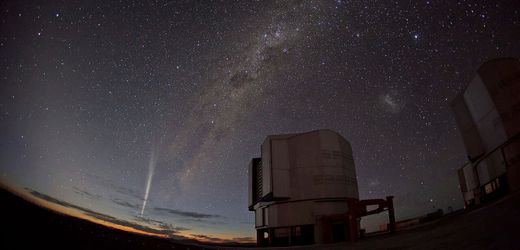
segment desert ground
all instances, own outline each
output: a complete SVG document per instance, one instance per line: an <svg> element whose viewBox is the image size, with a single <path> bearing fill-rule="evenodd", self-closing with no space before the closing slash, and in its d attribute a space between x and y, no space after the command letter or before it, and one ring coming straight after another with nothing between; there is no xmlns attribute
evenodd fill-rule
<svg viewBox="0 0 520 250"><path fill-rule="evenodd" d="M266 249L249 246L230 246L204 245L194 242L176 242L166 239L140 235L117 230L72 217L59 214L32 204L4 190L0 190L3 233L0 243L0 249L140 249ZM391 234L386 234L367 237L356 242L351 242L336 244L293 247L281 247L277 249L353 249L357 250L364 249L520 249L520 193L515 193L487 205L462 213L446 216L441 219Z"/></svg>

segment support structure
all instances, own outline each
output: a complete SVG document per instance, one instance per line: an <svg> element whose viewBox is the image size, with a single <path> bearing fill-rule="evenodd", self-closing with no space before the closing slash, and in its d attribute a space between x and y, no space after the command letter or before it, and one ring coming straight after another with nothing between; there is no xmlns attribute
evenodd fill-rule
<svg viewBox="0 0 520 250"><path fill-rule="evenodd" d="M393 203L393 196L387 196L386 199L375 199L359 200L352 198L347 200L348 210L348 215L350 230L350 241L355 241L357 238L357 233L359 232L359 228L358 219L362 217L383 212L388 210L389 222L388 230L395 233L395 215ZM375 205L379 206L375 209L371 210L367 210L367 206L373 206Z"/></svg>

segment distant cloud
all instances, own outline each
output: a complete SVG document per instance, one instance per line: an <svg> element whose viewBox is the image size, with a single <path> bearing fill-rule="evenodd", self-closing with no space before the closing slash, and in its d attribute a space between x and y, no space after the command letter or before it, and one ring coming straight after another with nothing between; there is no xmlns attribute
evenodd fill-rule
<svg viewBox="0 0 520 250"><path fill-rule="evenodd" d="M89 182L106 187L110 190L113 190L118 193L125 196L133 198L141 202L143 201L143 194L136 191L132 189L122 186L118 185L112 180L108 178L90 173L84 173L84 175L88 177L89 181Z"/></svg>
<svg viewBox="0 0 520 250"><path fill-rule="evenodd" d="M158 212L164 212L182 217L194 218L198 219L202 219L221 218L226 218L222 216L215 214L207 214L195 212L176 210L177 209L163 208L157 207L153 209Z"/></svg>
<svg viewBox="0 0 520 250"><path fill-rule="evenodd" d="M124 187L115 185L114 183L110 183L110 187L114 190L116 190L118 193L132 197L138 200L142 201L144 200L143 195L139 193L134 190Z"/></svg>
<svg viewBox="0 0 520 250"><path fill-rule="evenodd" d="M138 204L134 204L117 198L112 198L111 201L121 206L129 208L136 210L140 207L139 206Z"/></svg>
<svg viewBox="0 0 520 250"><path fill-rule="evenodd" d="M168 236L177 236L179 239L178 232L181 231L190 230L183 227L174 227L165 223L157 221L161 224L159 229L149 227L145 226L132 222L115 218L115 217L107 215L85 208L66 202L36 191L28 188L24 188L29 192L29 194L33 196L47 201L56 204L81 211L85 215L101 220L115 224L132 228L138 230L146 232Z"/></svg>
<svg viewBox="0 0 520 250"><path fill-rule="evenodd" d="M224 239L216 237L200 234L191 234L192 237L200 241L220 243L251 243L256 242L254 238L252 237L238 237L230 239Z"/></svg>
<svg viewBox="0 0 520 250"><path fill-rule="evenodd" d="M93 215L98 214L98 213L89 209L78 206L55 198L28 188L24 188L33 196L42 199L55 204L62 205L60 206L76 209L81 211L88 215Z"/></svg>
<svg viewBox="0 0 520 250"><path fill-rule="evenodd" d="M102 198L102 196L88 192L75 186L73 188L73 192L77 194L78 195L91 199L96 200L98 200Z"/></svg>
<svg viewBox="0 0 520 250"><path fill-rule="evenodd" d="M229 223L222 221L217 221L208 219L194 218L183 218L177 220L178 222L183 223L192 224L197 223L209 225L225 225Z"/></svg>
<svg viewBox="0 0 520 250"><path fill-rule="evenodd" d="M180 226L175 226L158 220L138 216L134 216L134 221L129 221L120 219L79 206L55 198L50 196L28 188L25 188L32 196L61 206L77 210L90 217L118 225L135 229L140 231L167 236L171 237L173 239L184 241L192 241L190 240L221 243L227 243L254 242L253 237L239 237L231 239L223 239L201 234L190 234L191 237L185 237L178 234L182 231L188 231L192 229ZM165 212L183 217L179 221L183 221L192 223L195 222L218 225L226 224L226 222L216 221L211 221L211 219L223 219L227 217L215 214L208 214L165 208L154 208L154 211ZM113 199L111 200L123 206L134 207L137 205L118 199ZM80 189L74 189L79 193L88 196L88 194ZM138 222L148 224L149 226L139 224Z"/></svg>
<svg viewBox="0 0 520 250"><path fill-rule="evenodd" d="M192 236L198 240L206 241L217 242L226 242L226 240L216 237L206 236L208 235L196 234L191 234L191 236Z"/></svg>
<svg viewBox="0 0 520 250"><path fill-rule="evenodd" d="M139 216L134 216L135 220L138 221L154 226L159 227L166 230L181 231L187 231L191 229L189 228L178 226L174 226L170 224L160 221L149 218L147 218Z"/></svg>
<svg viewBox="0 0 520 250"><path fill-rule="evenodd" d="M237 238L233 238L232 241L241 242L256 242L254 238L252 237L235 237Z"/></svg>

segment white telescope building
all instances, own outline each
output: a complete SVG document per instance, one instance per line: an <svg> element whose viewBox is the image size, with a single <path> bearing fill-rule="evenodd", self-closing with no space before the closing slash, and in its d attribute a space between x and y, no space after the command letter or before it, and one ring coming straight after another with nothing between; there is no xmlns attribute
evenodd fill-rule
<svg viewBox="0 0 520 250"><path fill-rule="evenodd" d="M261 157L252 159L249 165L249 210L255 212L255 223L258 245L268 246L275 245L293 245L337 242L346 241L350 232L349 222L345 220L348 209L347 199L359 199L358 186L355 167L350 143L339 134L330 130L316 130L311 132L268 136L261 146Z"/></svg>
<svg viewBox="0 0 520 250"><path fill-rule="evenodd" d="M486 62L478 69L476 75L452 102L452 107L460 133L462 137L469 161L458 171L460 186L466 207L497 199L503 196L520 190L520 61L516 58L497 58Z"/></svg>

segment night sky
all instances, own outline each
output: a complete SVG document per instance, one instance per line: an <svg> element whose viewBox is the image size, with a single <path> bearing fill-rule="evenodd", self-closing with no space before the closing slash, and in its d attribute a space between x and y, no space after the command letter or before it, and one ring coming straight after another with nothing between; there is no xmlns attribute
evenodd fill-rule
<svg viewBox="0 0 520 250"><path fill-rule="evenodd" d="M151 1L1 1L0 6L0 179L44 197L48 196L128 223L198 238L246 240L254 235L254 216L247 208L247 165L250 159L260 155L260 145L267 135L300 132L326 128L337 131L352 144L361 198L380 198L394 194L397 220L451 207L457 209L463 207L456 171L467 159L450 107L451 99L474 77L477 67L490 58L520 56L520 3L516 1L264 1ZM385 222L383 215L364 220L369 228Z"/></svg>

